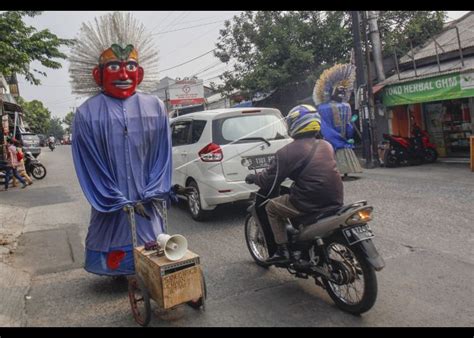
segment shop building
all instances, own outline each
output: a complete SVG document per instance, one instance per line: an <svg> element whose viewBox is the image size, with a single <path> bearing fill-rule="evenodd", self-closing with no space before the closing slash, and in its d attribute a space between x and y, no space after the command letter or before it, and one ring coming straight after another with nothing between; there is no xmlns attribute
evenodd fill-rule
<svg viewBox="0 0 474 338"><path fill-rule="evenodd" d="M470 12L446 26L443 31L422 46L415 47L412 51L398 60L397 72L376 86L381 89L377 94L378 99L382 102L385 112L385 117L389 133L406 137L410 135L411 125L410 116L414 116L415 122L430 134L431 141L435 143L440 157L470 157L470 149L469 140L474 128L474 12Z"/></svg>

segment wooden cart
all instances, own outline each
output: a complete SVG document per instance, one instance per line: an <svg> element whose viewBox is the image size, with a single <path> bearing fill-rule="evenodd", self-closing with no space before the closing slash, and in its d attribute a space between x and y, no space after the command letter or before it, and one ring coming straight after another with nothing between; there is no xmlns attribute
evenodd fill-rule
<svg viewBox="0 0 474 338"><path fill-rule="evenodd" d="M147 251L143 246L137 246L135 217L133 207L127 205L125 209L128 214L132 232L132 238L134 250L135 274L128 278L128 291L132 312L136 322L142 326L147 326L151 318L151 309L150 298L154 300L161 309L169 309L185 303L196 309L205 309L206 288L204 276L200 264L199 256L190 250L179 261L170 261L164 255L158 256L158 250ZM164 201L154 200L153 205L163 219L164 231L167 234L167 209Z"/></svg>

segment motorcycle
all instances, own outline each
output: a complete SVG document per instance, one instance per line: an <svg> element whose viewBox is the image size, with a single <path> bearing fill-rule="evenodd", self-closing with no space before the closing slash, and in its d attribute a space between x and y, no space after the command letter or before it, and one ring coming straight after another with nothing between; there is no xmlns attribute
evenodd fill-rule
<svg viewBox="0 0 474 338"><path fill-rule="evenodd" d="M33 156L31 152L26 152L24 162L25 160L25 167L27 174L32 176L37 179L43 179L46 175L47 171L43 164L36 158Z"/></svg>
<svg viewBox="0 0 474 338"><path fill-rule="evenodd" d="M257 265L267 268L274 264L277 268L287 269L289 273L298 278L313 278L316 285L324 288L335 303L342 310L352 314L361 314L371 309L377 298L377 281L375 272L383 269L385 265L384 261L377 251L372 240L374 234L368 223L372 218L373 207L368 205L367 201L361 201L316 213L308 214L289 219L286 226L289 242L290 260L284 263L267 263L266 260L276 252L276 246L265 209L266 203L275 196L263 196L260 190L255 194L253 203L248 209L248 214L245 221L245 238L249 252ZM284 182L276 194L288 193L289 189Z"/></svg>
<svg viewBox="0 0 474 338"><path fill-rule="evenodd" d="M51 151L54 151L55 147L55 146L54 142L49 142L49 147Z"/></svg>
<svg viewBox="0 0 474 338"><path fill-rule="evenodd" d="M432 163L436 161L438 156L436 145L430 142L428 133L425 131L421 131L421 144L417 144L416 138L409 138L386 134L383 134L383 138L388 141L388 149L385 150L384 159L383 159L386 167L394 167L398 166L402 163L414 164L427 163Z"/></svg>

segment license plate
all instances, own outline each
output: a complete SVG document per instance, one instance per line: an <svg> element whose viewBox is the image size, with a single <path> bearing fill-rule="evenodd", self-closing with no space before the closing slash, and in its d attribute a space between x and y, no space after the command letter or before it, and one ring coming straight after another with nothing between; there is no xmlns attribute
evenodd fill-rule
<svg viewBox="0 0 474 338"><path fill-rule="evenodd" d="M352 245L358 242L376 237L375 236L373 232L367 224L363 224L365 225L359 225L344 229L343 232L344 235L349 244Z"/></svg>
<svg viewBox="0 0 474 338"><path fill-rule="evenodd" d="M267 154L269 155L248 156L243 158L242 163L242 165L246 166L249 170L259 169L268 167L271 161L271 160L275 158L275 154Z"/></svg>

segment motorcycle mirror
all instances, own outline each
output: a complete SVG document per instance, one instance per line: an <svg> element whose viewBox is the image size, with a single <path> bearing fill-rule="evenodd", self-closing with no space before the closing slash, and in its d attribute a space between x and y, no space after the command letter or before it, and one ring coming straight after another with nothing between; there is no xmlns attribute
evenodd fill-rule
<svg viewBox="0 0 474 338"><path fill-rule="evenodd" d="M351 122L353 122L357 121L358 117L358 115L353 115L351 118Z"/></svg>

